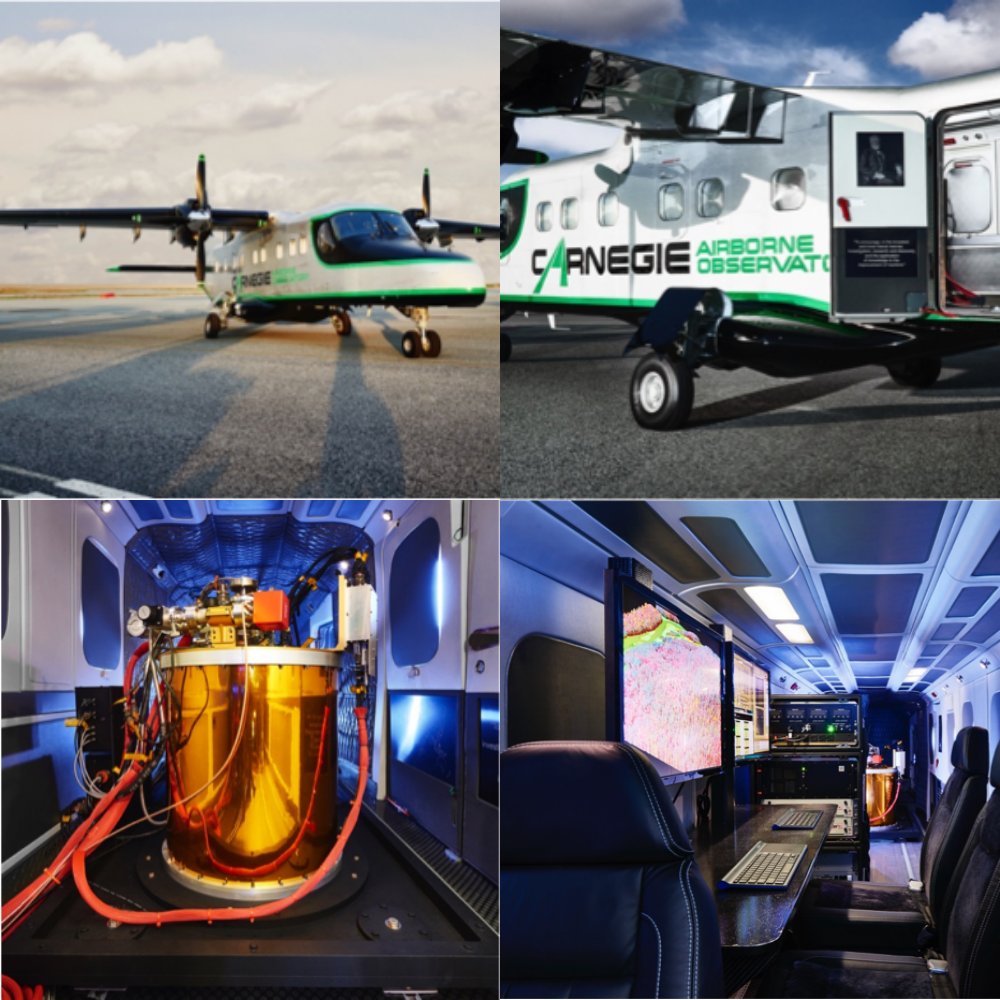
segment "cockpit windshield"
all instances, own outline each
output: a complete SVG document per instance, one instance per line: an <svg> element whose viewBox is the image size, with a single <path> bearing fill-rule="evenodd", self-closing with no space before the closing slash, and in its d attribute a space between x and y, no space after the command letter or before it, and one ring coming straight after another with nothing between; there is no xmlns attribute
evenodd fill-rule
<svg viewBox="0 0 1000 1000"><path fill-rule="evenodd" d="M415 241L416 237L408 222L401 214L391 212L350 211L337 214L330 221L337 239L342 240L354 237L368 237L374 239L387 240L406 239Z"/></svg>

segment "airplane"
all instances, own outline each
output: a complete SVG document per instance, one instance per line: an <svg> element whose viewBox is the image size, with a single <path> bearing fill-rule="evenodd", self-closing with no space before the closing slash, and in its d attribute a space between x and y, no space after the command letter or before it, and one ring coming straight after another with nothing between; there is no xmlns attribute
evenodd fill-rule
<svg viewBox="0 0 1000 1000"><path fill-rule="evenodd" d="M546 501L503 502L500 521L501 719L500 905L504 917L500 996L703 997L993 997L1000 966L1000 501Z"/></svg>
<svg viewBox="0 0 1000 1000"><path fill-rule="evenodd" d="M630 391L631 412L642 427L673 430L685 424L694 398L692 377L699 367L750 368L776 377L796 377L866 365L885 365L896 384L927 389L940 375L942 357L1000 342L1000 234L997 163L1000 146L1000 70L900 88L765 87L509 29L501 30L501 163L523 166L501 184L501 315L548 314L589 315L625 320L638 328L626 349L652 348L634 370ZM616 140L605 150L554 161L519 144L518 120L555 117L617 127ZM511 339L502 331L501 360L510 359Z"/></svg>
<svg viewBox="0 0 1000 1000"><path fill-rule="evenodd" d="M383 206L358 202L330 204L305 212L217 209L209 204L205 155L196 164L196 196L177 206L148 208L24 209L0 211L0 226L79 226L81 241L90 227L130 229L135 242L146 228L169 230L172 241L196 251L195 265L123 265L108 269L114 272L190 273L213 303L204 323L204 337L214 340L233 317L255 325L284 321L314 323L329 318L335 334L348 337L352 330L350 309L377 306L396 308L418 327L403 334L402 351L407 358L437 357L442 349L439 333L428 328L431 306L479 306L486 298L483 270L469 257L448 251L454 241L499 239L500 227L434 219L431 214L430 175L424 170L421 207L399 212ZM207 251L206 242L215 231L227 233L224 243ZM430 247L436 240L442 250Z"/></svg>
<svg viewBox="0 0 1000 1000"><path fill-rule="evenodd" d="M102 989L232 989L252 981L258 990L315 987L373 991L378 997L495 996L498 964L498 502L478 499L2 499L3 792L19 805L3 811L3 988L8 997L42 997L102 982ZM95 969L94 942L106 953Z"/></svg>

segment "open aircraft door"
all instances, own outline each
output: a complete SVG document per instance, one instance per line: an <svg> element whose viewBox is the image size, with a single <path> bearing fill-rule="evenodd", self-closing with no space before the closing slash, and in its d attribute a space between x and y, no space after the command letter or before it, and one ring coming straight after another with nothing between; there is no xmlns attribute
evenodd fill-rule
<svg viewBox="0 0 1000 1000"><path fill-rule="evenodd" d="M832 309L833 315L854 320L916 317L928 303L929 189L927 123L919 113L890 113L868 114L837 112L831 114Z"/></svg>

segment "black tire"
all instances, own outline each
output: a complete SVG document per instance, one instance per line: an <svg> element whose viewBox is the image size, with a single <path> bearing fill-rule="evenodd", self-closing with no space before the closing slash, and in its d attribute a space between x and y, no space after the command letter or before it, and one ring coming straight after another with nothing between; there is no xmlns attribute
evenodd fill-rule
<svg viewBox="0 0 1000 1000"><path fill-rule="evenodd" d="M405 357L410 358L420 358L422 351L420 337L416 331L408 331L403 335L402 342L402 352Z"/></svg>
<svg viewBox="0 0 1000 1000"><path fill-rule="evenodd" d="M426 343L421 343L421 348L423 355L429 358L435 358L439 356L441 352L441 339L438 333L432 330L427 330L425 335L426 339Z"/></svg>
<svg viewBox="0 0 1000 1000"><path fill-rule="evenodd" d="M634 418L643 427L660 430L670 430L680 428L686 421L692 408L694 392L692 372L688 366L667 356L652 354L641 361L634 371L631 384L631 406Z"/></svg>
<svg viewBox="0 0 1000 1000"><path fill-rule="evenodd" d="M204 336L208 339L216 339L221 329L221 320L217 313L211 313L206 317L204 329Z"/></svg>
<svg viewBox="0 0 1000 1000"><path fill-rule="evenodd" d="M929 388L936 382L940 375L942 366L940 357L926 357L907 360L886 367L890 376L898 385L911 388Z"/></svg>
<svg viewBox="0 0 1000 1000"><path fill-rule="evenodd" d="M512 343L510 337L505 333L501 332L500 337L500 360L502 364L510 360L512 350Z"/></svg>
<svg viewBox="0 0 1000 1000"><path fill-rule="evenodd" d="M337 335L343 337L350 336L352 332L352 322L348 313L342 310L336 310L330 315L331 324L334 331Z"/></svg>

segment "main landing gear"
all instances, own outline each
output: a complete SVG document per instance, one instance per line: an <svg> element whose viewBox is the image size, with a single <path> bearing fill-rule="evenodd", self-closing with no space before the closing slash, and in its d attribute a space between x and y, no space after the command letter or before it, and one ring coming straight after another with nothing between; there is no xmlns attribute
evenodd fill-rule
<svg viewBox="0 0 1000 1000"><path fill-rule="evenodd" d="M913 388L929 388L937 381L942 369L941 359L936 357L925 357L912 359L887 366L887 370L894 382L901 386Z"/></svg>
<svg viewBox="0 0 1000 1000"><path fill-rule="evenodd" d="M226 317L218 312L213 311L206 316L204 327L204 336L208 339L216 339L221 331L227 328L227 324Z"/></svg>
<svg viewBox="0 0 1000 1000"><path fill-rule="evenodd" d="M400 311L418 325L418 331L408 331L403 335L402 344L402 354L408 358L418 358L422 356L430 358L435 358L439 356L441 351L441 339L437 331L426 329L430 318L428 309L424 307L404 307Z"/></svg>
<svg viewBox="0 0 1000 1000"><path fill-rule="evenodd" d="M644 358L634 370L631 385L631 407L634 418L643 427L662 430L676 429L685 423L692 409L694 395L693 374L689 364L668 354L653 354Z"/></svg>
<svg viewBox="0 0 1000 1000"><path fill-rule="evenodd" d="M349 336L352 332L352 323L350 315L345 310L336 310L330 314L330 321L334 332L339 336L344 337Z"/></svg>

